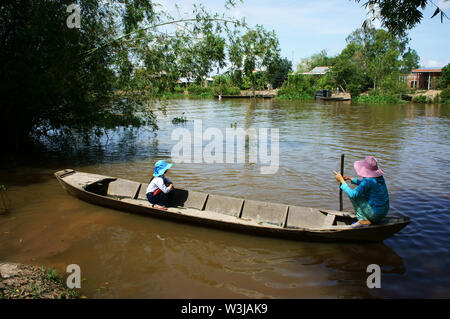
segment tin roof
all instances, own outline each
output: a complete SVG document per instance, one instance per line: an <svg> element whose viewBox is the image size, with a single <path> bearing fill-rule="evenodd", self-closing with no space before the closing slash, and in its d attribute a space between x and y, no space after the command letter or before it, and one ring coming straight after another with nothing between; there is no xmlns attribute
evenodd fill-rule
<svg viewBox="0 0 450 319"><path fill-rule="evenodd" d="M302 73L303 74L326 74L330 69L330 67L328 66L318 66L314 68L311 71Z"/></svg>
<svg viewBox="0 0 450 319"><path fill-rule="evenodd" d="M414 69L410 72L415 73L427 73L438 72L442 72L442 68L437 68L433 69L429 68L423 68L421 69Z"/></svg>

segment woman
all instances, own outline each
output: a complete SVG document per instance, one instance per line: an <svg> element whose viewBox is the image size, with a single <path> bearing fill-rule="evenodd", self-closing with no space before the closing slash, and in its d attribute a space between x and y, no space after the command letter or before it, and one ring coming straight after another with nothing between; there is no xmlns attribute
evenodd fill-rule
<svg viewBox="0 0 450 319"><path fill-rule="evenodd" d="M376 157L368 156L363 160L354 162L354 168L357 174L364 178L361 180L342 175L334 172L336 180L341 183L341 188L349 197L354 207L358 221L351 226L356 227L362 227L378 223L387 215L389 208L389 197L387 187L383 176L384 172L378 168ZM350 180L352 184L359 185L354 189L350 188L344 180Z"/></svg>
<svg viewBox="0 0 450 319"><path fill-rule="evenodd" d="M161 161L156 162L154 170L153 178L149 184L147 188L146 195L148 200L152 205L153 207L158 209L167 210L166 205L174 188L172 182L163 175L171 168L173 164L169 164L162 160Z"/></svg>

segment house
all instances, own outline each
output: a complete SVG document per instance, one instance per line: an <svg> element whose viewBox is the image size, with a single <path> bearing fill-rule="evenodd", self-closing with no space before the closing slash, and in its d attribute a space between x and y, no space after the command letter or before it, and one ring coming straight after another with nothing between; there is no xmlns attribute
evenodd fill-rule
<svg viewBox="0 0 450 319"><path fill-rule="evenodd" d="M186 87L195 82L196 81L186 77L182 77L177 80L177 84L178 84L182 87ZM206 87L210 85L212 85L213 81L213 79L214 78L210 77L203 76L203 83L204 87Z"/></svg>
<svg viewBox="0 0 450 319"><path fill-rule="evenodd" d="M302 73L300 74L309 75L323 75L329 72L331 68L332 67L326 66L318 66L307 72Z"/></svg>
<svg viewBox="0 0 450 319"><path fill-rule="evenodd" d="M177 84L178 84L182 87L186 87L190 85L192 83L194 83L194 81L188 78L184 77L177 79Z"/></svg>
<svg viewBox="0 0 450 319"><path fill-rule="evenodd" d="M212 77L204 77L203 76L204 80L209 87L210 84L211 86L214 80Z"/></svg>
<svg viewBox="0 0 450 319"><path fill-rule="evenodd" d="M402 80L407 82L409 90L414 88L430 90L431 89L436 89L438 84L438 80L442 73L442 68L430 69L432 68L424 68L420 69L413 69L410 74L402 76Z"/></svg>

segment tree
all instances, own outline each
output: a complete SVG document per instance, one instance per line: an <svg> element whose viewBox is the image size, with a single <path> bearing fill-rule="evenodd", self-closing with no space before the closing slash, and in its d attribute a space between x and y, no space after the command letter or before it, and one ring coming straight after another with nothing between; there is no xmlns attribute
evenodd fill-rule
<svg viewBox="0 0 450 319"><path fill-rule="evenodd" d="M201 33L200 33L195 37L182 37L182 41L177 41L177 50L173 50L178 53L179 57L176 62L182 76L195 79L198 82L202 82L204 78L208 76L213 69L218 69L222 68L226 65L225 61L226 57L225 50L226 44L226 40L221 33L221 26L208 21L203 25Z"/></svg>
<svg viewBox="0 0 450 319"><path fill-rule="evenodd" d="M257 84L258 75L257 72L267 67L279 58L279 54L280 50L279 46L279 42L274 31L267 31L260 25L256 25L256 28L247 32L238 40L233 43L231 47L231 53L233 56L230 60L236 65L242 65L244 75L249 78L253 89L253 95ZM236 46L239 42L241 48L237 50Z"/></svg>
<svg viewBox="0 0 450 319"><path fill-rule="evenodd" d="M0 128L2 144L19 148L29 141L29 137L48 133L53 129L64 130L69 133L68 125L72 130L83 131L84 125L102 122L105 126L110 125L110 119L122 124L133 122L136 118L132 116L118 116L110 110L107 102L111 93L114 79L114 71L110 68L115 58L112 52L113 46L105 47L102 54L84 54L88 49L105 45L109 38L104 35L118 36L116 31L110 27L114 22L113 16L105 13L105 9L100 8L96 1L83 1L82 10L85 16L82 29L71 29L66 26L67 13L65 9L73 1L6 1L2 2L0 13L0 39L2 49L0 55L0 87L1 93Z"/></svg>
<svg viewBox="0 0 450 319"><path fill-rule="evenodd" d="M337 84L342 86L348 90L348 86L352 86L354 91L359 91L366 88L370 85L370 80L367 75L363 51L363 45L360 43L350 42L341 52L336 58L336 61L331 70L331 73Z"/></svg>
<svg viewBox="0 0 450 319"><path fill-rule="evenodd" d="M403 73L410 72L411 69L418 67L419 56L416 51L408 47L409 38L398 36L394 36L385 30L372 28L366 29L361 28L354 31L347 38L347 45L336 58L336 60L331 72L337 84L342 86L347 89L352 91L354 95L358 95L358 91L364 91L370 88L376 89L381 88L383 94L394 95L404 92L406 88L404 84L399 82L398 78Z"/></svg>
<svg viewBox="0 0 450 319"><path fill-rule="evenodd" d="M363 62L362 66L367 75L372 81L374 89L383 82L385 78L395 72L399 74L402 63L400 59L405 52L408 41L407 37L394 36L388 32L382 29L377 29L371 28L369 29L358 29L352 33L347 38L347 42L356 44L360 46Z"/></svg>
<svg viewBox="0 0 450 319"><path fill-rule="evenodd" d="M312 56L307 58L303 58L297 66L297 72L307 72L318 66L329 66L333 65L335 61L335 57L329 57L327 51L323 50L313 55Z"/></svg>
<svg viewBox="0 0 450 319"><path fill-rule="evenodd" d="M407 49L409 50L405 52L402 57L402 64L400 70L401 73L404 74L410 73L413 69L419 68L419 64L420 58L416 51L410 48Z"/></svg>
<svg viewBox="0 0 450 319"><path fill-rule="evenodd" d="M273 88L279 88L288 77L289 72L293 71L292 70L292 62L286 58L276 58L278 59L274 59L272 63L268 65L267 72L267 76L269 81Z"/></svg>
<svg viewBox="0 0 450 319"><path fill-rule="evenodd" d="M66 21L69 15L66 10L73 0L48 1L34 0L3 0L0 6L0 93L0 130L3 146L27 150L28 142L34 142L44 136L57 135L71 137L79 135L87 139L94 135L99 136L106 130L122 126L139 127L143 125L157 127L151 101L171 85L178 76L179 54L185 50L183 39L189 39L195 44L194 53L202 51L203 55L190 57L198 75L205 74L214 67L223 65L223 51L224 43L219 33L230 26L240 28L244 23L218 14L212 14L200 5L193 8L193 17L172 18L167 12L154 9L156 5L151 0L128 1L123 0L100 2L93 0L79 0L82 15L80 29L67 27ZM176 31L170 32L163 27L173 25ZM206 54L210 58L205 61Z"/></svg>
<svg viewBox="0 0 450 319"><path fill-rule="evenodd" d="M444 18L448 19L448 17L442 9L429 0L368 0L362 5L369 9L371 16L364 22L363 27L370 27L373 20L379 19L384 27L386 27L393 35L404 35L407 30L411 29L419 23L423 18L423 13L420 11L425 9L429 4L436 8L432 17L432 18L440 14L441 22L442 24ZM361 2L361 0L355 0L357 3Z"/></svg>
<svg viewBox="0 0 450 319"><path fill-rule="evenodd" d="M442 69L442 73L440 79L440 85L442 89L448 88L450 85L450 63L443 68Z"/></svg>

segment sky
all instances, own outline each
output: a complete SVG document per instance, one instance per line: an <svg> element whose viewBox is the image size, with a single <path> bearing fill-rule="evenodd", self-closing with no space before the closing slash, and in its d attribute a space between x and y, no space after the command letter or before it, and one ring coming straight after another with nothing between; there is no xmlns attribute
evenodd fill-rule
<svg viewBox="0 0 450 319"><path fill-rule="evenodd" d="M275 30L280 42L281 55L293 61L294 69L301 59L324 50L331 56L339 54L346 45L345 39L351 32L360 27L367 17L367 11L362 5L365 1L358 3L353 0L243 0L242 4L239 0L235 6L226 14L238 19L245 17L246 22L251 26L258 24L263 25L266 30ZM420 24L408 32L410 40L409 46L417 51L421 59L421 67L443 67L450 62L450 20L444 19L442 24L439 16L430 19L436 8L430 3L423 12L424 16ZM201 3L212 12L224 12L225 0L205 0L201 1L187 0L172 1L168 0L156 0L166 9L173 8L176 2L182 12L190 12L193 3ZM450 1L440 0L432 1L439 5L450 17Z"/></svg>

